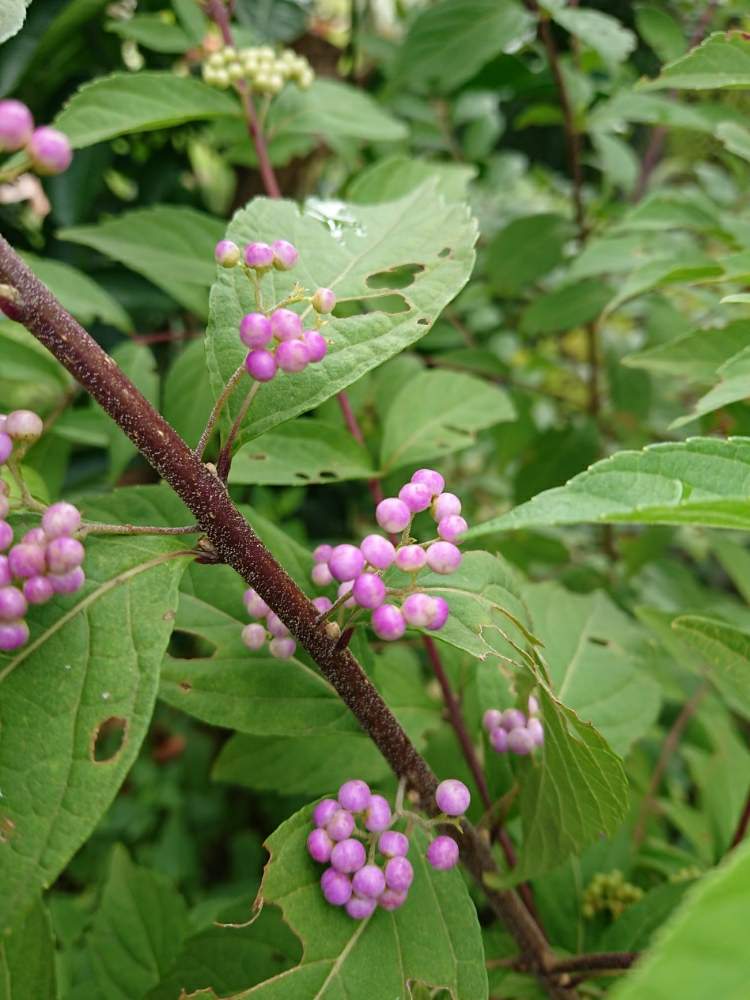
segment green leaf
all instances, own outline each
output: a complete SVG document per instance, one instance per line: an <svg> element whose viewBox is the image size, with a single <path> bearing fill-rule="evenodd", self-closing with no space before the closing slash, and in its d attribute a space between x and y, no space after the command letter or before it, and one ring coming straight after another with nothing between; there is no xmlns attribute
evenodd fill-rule
<svg viewBox="0 0 750 1000"><path fill-rule="evenodd" d="M645 42L651 47L662 62L669 62L677 59L684 54L687 44L683 28L668 12L656 6L640 5L636 9L636 23L638 31Z"/></svg>
<svg viewBox="0 0 750 1000"><path fill-rule="evenodd" d="M173 558L181 543L167 538L117 539L89 538L86 547L86 586L75 596L57 598L28 612L32 640L13 654L0 656L0 721L3 737L0 747L0 778L5 816L12 826L16 849L13 864L0 867L0 926L9 927L13 916L33 899L39 888L49 886L105 813L136 756L146 731L156 695L159 667L172 627L177 582L184 567L184 558ZM112 718L125 720L121 747L108 759L96 760L96 743L101 724Z"/></svg>
<svg viewBox="0 0 750 1000"><path fill-rule="evenodd" d="M127 332L133 329L132 320L116 300L82 272L61 261L42 258L26 253L21 255L25 262L50 289L66 309L70 312L85 326L99 320Z"/></svg>
<svg viewBox="0 0 750 1000"><path fill-rule="evenodd" d="M750 956L744 946L743 924L750 884L750 843L746 842L730 853L717 869L705 876L689 891L682 904L659 934L651 949L638 963L636 967L610 995L615 1000L670 1000L677 995L683 1000L704 1000L708 996L741 998L745 992L750 969Z"/></svg>
<svg viewBox="0 0 750 1000"><path fill-rule="evenodd" d="M588 116L588 125L591 130L613 130L618 132L623 131L625 123L633 123L665 126L712 134L716 128L716 120L709 105L687 105L671 98L655 94L623 89L618 91L610 98L600 102L593 108ZM722 114L726 117L727 113L725 108Z"/></svg>
<svg viewBox="0 0 750 1000"><path fill-rule="evenodd" d="M258 198L234 216L227 236L241 244L256 239L274 240L282 232L300 251L300 262L293 273L273 272L263 281L265 302L279 301L288 296L296 280L311 289L321 286L333 288L341 302L374 300L374 311L333 319L323 329L333 340L325 360L292 377L281 375L261 389L239 439L258 436L278 424L316 406L425 335L442 309L465 284L473 266L475 225L463 204L444 205L434 182L423 185L397 202L369 206L337 204L335 219L325 217L325 205L301 215L293 202ZM255 297L247 277L238 269L221 269L212 291L207 350L211 382L216 396L247 353L236 332L242 315L255 308ZM398 298L403 311L386 312L381 306L384 295L390 301ZM244 394L236 393L227 407L234 418ZM413 279L404 287L402 268L414 268Z"/></svg>
<svg viewBox="0 0 750 1000"><path fill-rule="evenodd" d="M674 421L671 427L680 427L706 414L747 398L750 394L750 347L746 347L722 365L717 372L721 381L695 403L690 413Z"/></svg>
<svg viewBox="0 0 750 1000"><path fill-rule="evenodd" d="M0 395L5 409L33 407L41 413L46 412L62 399L70 384L69 376L61 366L24 327L9 321L0 321L0 354L2 358L0 369Z"/></svg>
<svg viewBox="0 0 750 1000"><path fill-rule="evenodd" d="M685 442L652 445L640 452L622 451L597 463L561 487L546 491L525 504L469 530L467 538L474 539L491 532L557 524L602 523L699 524L714 527L744 529L750 528L750 511L747 500L750 477L750 439L738 437L725 440L709 438L692 438Z"/></svg>
<svg viewBox="0 0 750 1000"><path fill-rule="evenodd" d="M534 335L567 330L594 320L601 312L611 297L611 290L600 279L586 278L572 283L563 285L551 292L538 296L533 303L522 312L520 327L523 333Z"/></svg>
<svg viewBox="0 0 750 1000"><path fill-rule="evenodd" d="M240 484L305 485L355 479L372 478L375 474L370 457L365 447L356 442L346 430L316 419L297 419L264 434L239 450L233 459L229 482Z"/></svg>
<svg viewBox="0 0 750 1000"><path fill-rule="evenodd" d="M476 169L470 165L435 162L399 155L381 159L360 172L349 186L348 197L352 202L367 204L392 201L404 196L425 182L434 178L438 186L437 190L447 202L459 202L467 199L469 184L476 176Z"/></svg>
<svg viewBox="0 0 750 1000"><path fill-rule="evenodd" d="M750 130L735 122L721 122L716 129L716 136L729 151L741 157L746 160L750 160Z"/></svg>
<svg viewBox="0 0 750 1000"><path fill-rule="evenodd" d="M408 982L413 980L448 990L455 1000L480 1000L487 997L487 982L481 936L475 909L459 871L435 872L425 861L427 839L419 827L412 833L410 859L414 868L414 879L405 905L393 913L377 910L369 919L357 922L324 901L319 884L321 870L307 855L305 843L310 827L311 807L306 807L281 825L267 841L270 858L265 870L260 895L266 904L280 905L286 921L304 944L301 964L252 990L252 997L314 997L324 1000L347 996L386 1000L408 995Z"/></svg>
<svg viewBox="0 0 750 1000"><path fill-rule="evenodd" d="M556 23L575 36L599 54L605 62L615 64L624 62L637 45L636 36L613 17L600 11L586 8L571 7L556 0L542 0L541 5Z"/></svg>
<svg viewBox="0 0 750 1000"><path fill-rule="evenodd" d="M474 376L445 371L425 371L407 382L393 400L385 415L381 451L381 466L385 471L420 462L469 447L475 440L477 431L514 418L515 412L506 392Z"/></svg>
<svg viewBox="0 0 750 1000"><path fill-rule="evenodd" d="M57 1000L58 995L55 970L55 948L49 916L40 899L35 899L26 911L15 915L15 921L0 941L0 1000Z"/></svg>
<svg viewBox="0 0 750 1000"><path fill-rule="evenodd" d="M0 44L19 32L24 22L26 15L26 10L32 0L5 0L0 8Z"/></svg>
<svg viewBox="0 0 750 1000"><path fill-rule="evenodd" d="M732 708L750 719L750 634L725 622L696 615L681 615L672 620L672 630L708 665L708 675Z"/></svg>
<svg viewBox="0 0 750 1000"><path fill-rule="evenodd" d="M172 23L159 14L140 14L125 20L114 20L107 23L106 28L122 38L129 39L151 50L163 53L183 53L191 47L191 39L180 25Z"/></svg>
<svg viewBox="0 0 750 1000"><path fill-rule="evenodd" d="M512 221L494 236L487 249L486 267L490 287L500 295L515 296L523 289L562 262L566 243L571 239L574 229L570 221L555 213L543 213L535 215L525 216Z"/></svg>
<svg viewBox="0 0 750 1000"><path fill-rule="evenodd" d="M223 223L206 214L187 207L160 205L125 213L96 225L67 228L57 233L60 239L89 246L142 275L172 296L180 303L200 316L206 316L208 311L208 289L215 275L214 246L223 234Z"/></svg>
<svg viewBox="0 0 750 1000"><path fill-rule="evenodd" d="M714 33L697 46L678 59L664 67L658 77L641 85L645 90L666 89L708 90L723 89L744 89L750 86L750 43L738 32L734 33Z"/></svg>
<svg viewBox="0 0 750 1000"><path fill-rule="evenodd" d="M307 91L288 85L274 102L268 120L268 135L271 140L287 135L311 135L326 140L330 138L351 138L374 142L396 141L407 136L406 126L381 107L367 92L337 80L317 79Z"/></svg>
<svg viewBox="0 0 750 1000"><path fill-rule="evenodd" d="M557 698L577 713L580 718L593 724L618 754L624 756L634 742L645 735L657 718L660 703L659 686L649 677L638 658L638 646L643 640L640 629L632 622L601 592L586 595L574 594L552 582L524 588L524 600L528 607L535 633L543 644L552 686Z"/></svg>
<svg viewBox="0 0 750 1000"><path fill-rule="evenodd" d="M74 148L82 148L121 135L165 128L196 120L240 116L240 107L233 98L191 77L182 77L169 72L146 71L135 73L116 73L85 84L75 93L56 117L54 125L66 134Z"/></svg>
<svg viewBox="0 0 750 1000"><path fill-rule="evenodd" d="M717 277L722 274L722 267L712 259L700 253L685 253L677 259L657 259L649 262L633 271L620 285L616 293L607 304L604 313L606 317L627 301L655 288L681 282L694 282L703 278Z"/></svg>
<svg viewBox="0 0 750 1000"><path fill-rule="evenodd" d="M189 343L177 357L169 369L164 380L163 403L163 413L165 417L188 443L196 445L210 415L214 401L210 386L206 377L204 340L200 338Z"/></svg>
<svg viewBox="0 0 750 1000"><path fill-rule="evenodd" d="M622 358L622 363L628 366L699 382L711 382L719 368L750 344L750 321L739 320L720 328L699 329L668 342Z"/></svg>
<svg viewBox="0 0 750 1000"><path fill-rule="evenodd" d="M516 0L503 0L502 4L493 0L441 0L439 4L423 9L414 20L405 39L398 48L393 74L395 81L421 84L423 88L432 83L444 92L452 90L471 77L487 62L504 51L509 50L529 35L533 22L531 17Z"/></svg>
<svg viewBox="0 0 750 1000"><path fill-rule="evenodd" d="M102 995L111 1000L138 1000L157 984L177 956L188 928L186 904L168 879L159 873L133 864L124 847L117 845L113 850L109 870L98 909L95 914L88 940L94 975Z"/></svg>
<svg viewBox="0 0 750 1000"><path fill-rule="evenodd" d="M156 360L150 348L145 344L129 341L117 346L111 354L114 360L138 389L154 406L158 406L159 380L156 368ZM109 434L110 450L110 480L117 481L130 461L137 453L136 447L115 422L105 417Z"/></svg>

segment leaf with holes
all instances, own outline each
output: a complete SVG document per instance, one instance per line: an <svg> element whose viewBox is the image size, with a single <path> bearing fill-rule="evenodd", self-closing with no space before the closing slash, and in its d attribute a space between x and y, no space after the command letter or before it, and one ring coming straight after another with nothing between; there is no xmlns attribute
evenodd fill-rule
<svg viewBox="0 0 750 1000"><path fill-rule="evenodd" d="M357 314L332 318L323 329L332 342L326 359L295 375L280 374L260 390L240 435L240 441L260 435L276 425L320 404L423 336L446 305L465 284L473 267L476 226L464 204L444 204L435 182L428 182L398 201L374 205L336 205L335 215L325 216L324 206L301 213L293 202L258 198L235 215L226 235L242 245L252 240L272 241L282 237L292 241L301 253L299 263L292 272L272 272L262 281L265 304L283 300L298 281L309 289L331 287L347 311L359 307ZM211 293L206 359L216 396L247 354L237 334L242 315L256 308L252 286L240 268L221 269ZM244 393L236 391L227 408L232 418L237 415ZM310 324L313 318L309 308L302 311Z"/></svg>
<svg viewBox="0 0 750 1000"><path fill-rule="evenodd" d="M0 927L6 928L42 887L48 887L92 831L109 806L135 758L150 721L157 688L159 668L171 630L177 599L177 583L186 559L174 556L185 545L179 539L155 538L105 540L91 537L86 544L86 584L78 595L58 598L29 612L31 641L13 654L0 656L0 827L4 832L7 863L0 865ZM99 737L112 727L120 730L120 745L102 760Z"/></svg>
<svg viewBox="0 0 750 1000"><path fill-rule="evenodd" d="M39 897L30 904L29 908L16 914L13 923L0 942L0 998L6 1000L58 1000L55 967L55 945L49 916Z"/></svg>
<svg viewBox="0 0 750 1000"><path fill-rule="evenodd" d="M266 842L270 856L259 894L265 904L278 904L292 930L300 937L304 949L301 963L236 998L295 997L328 1000L344 996L365 997L369 1000L387 1000L408 995L408 983L414 980L447 990L453 1000L483 1000L488 991L480 928L466 886L459 871L437 872L425 860L427 838L419 828L412 833L409 858L414 868L414 880L403 908L389 913L379 909L365 921L353 921L341 909L330 906L323 899L318 882L323 869L310 859L304 844L311 825L311 807L307 806L282 824Z"/></svg>
<svg viewBox="0 0 750 1000"><path fill-rule="evenodd" d="M406 382L385 413L381 451L381 465L384 472L410 464L414 464L469 447L474 441L477 432L501 422L512 420L515 415L513 406L505 392L481 379L468 375L445 371L425 371Z"/></svg>

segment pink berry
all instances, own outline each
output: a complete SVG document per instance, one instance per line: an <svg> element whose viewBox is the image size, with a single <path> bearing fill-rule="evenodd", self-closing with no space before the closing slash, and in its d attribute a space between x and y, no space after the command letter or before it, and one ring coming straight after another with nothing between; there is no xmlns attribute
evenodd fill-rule
<svg viewBox="0 0 750 1000"><path fill-rule="evenodd" d="M11 586L0 587L0 621L9 622L21 619L26 612L27 608L27 602L22 591L15 587Z"/></svg>
<svg viewBox="0 0 750 1000"><path fill-rule="evenodd" d="M510 708L503 711L501 725L505 730L509 732L517 728L523 728L526 724L526 716L519 710L514 708Z"/></svg>
<svg viewBox="0 0 750 1000"><path fill-rule="evenodd" d="M449 606L446 600L439 596L434 598L433 613L427 628L433 631L438 631L443 627L449 616Z"/></svg>
<svg viewBox="0 0 750 1000"><path fill-rule="evenodd" d="M485 711L482 718L482 724L486 731L489 732L501 724L502 717L502 713L499 709L491 708Z"/></svg>
<svg viewBox="0 0 750 1000"><path fill-rule="evenodd" d="M273 636L281 638L289 636L289 631L287 627L273 611L269 611L266 617L266 623L268 630Z"/></svg>
<svg viewBox="0 0 750 1000"><path fill-rule="evenodd" d="M535 746L541 746L544 742L544 731L543 724L540 719L533 717L528 720L527 727L527 731L531 737Z"/></svg>
<svg viewBox="0 0 750 1000"><path fill-rule="evenodd" d="M257 312L244 314L239 327L239 335L242 342L251 349L265 348L272 338L272 334L270 321L264 314Z"/></svg>
<svg viewBox="0 0 750 1000"><path fill-rule="evenodd" d="M339 789L337 798L341 807L352 812L361 812L368 808L371 797L371 793L369 787L364 781L357 779L353 779L344 783Z"/></svg>
<svg viewBox="0 0 750 1000"><path fill-rule="evenodd" d="M361 896L375 899L380 896L386 887L384 872L377 865L371 864L367 864L356 872L352 880L352 885L354 892Z"/></svg>
<svg viewBox="0 0 750 1000"><path fill-rule="evenodd" d="M245 246L244 253L245 262L247 266L257 271L266 271L272 266L274 255L272 248L268 244L261 242L254 242Z"/></svg>
<svg viewBox="0 0 750 1000"><path fill-rule="evenodd" d="M309 833L307 840L307 848L310 855L317 863L327 863L330 859L333 846L333 842L327 834L324 829L316 828Z"/></svg>
<svg viewBox="0 0 750 1000"><path fill-rule="evenodd" d="M411 864L406 857L392 857L387 863L385 867L385 878L387 887L396 891L401 892L408 891L413 879L413 869Z"/></svg>
<svg viewBox="0 0 750 1000"><path fill-rule="evenodd" d="M325 826L340 808L339 804L336 800L328 798L320 801L315 807L313 811L312 818L316 826L321 827Z"/></svg>
<svg viewBox="0 0 750 1000"><path fill-rule="evenodd" d="M216 243L215 252L215 261L222 267L227 268L231 268L235 266L239 263L241 256L240 248L233 242L228 240L222 240Z"/></svg>
<svg viewBox="0 0 750 1000"><path fill-rule="evenodd" d="M73 505L64 501L60 501L51 505L43 514L41 524L41 529L48 540L75 533L81 526L81 515L78 509ZM44 539L35 537L27 539L31 541L40 541Z"/></svg>
<svg viewBox="0 0 750 1000"><path fill-rule="evenodd" d="M324 562L328 562L333 550L333 546L326 544L321 544L315 548L312 554L314 562L319 563Z"/></svg>
<svg viewBox="0 0 750 1000"><path fill-rule="evenodd" d="M518 755L526 755L532 752L535 744L534 739L532 735L526 727L512 729L508 734L508 749L512 752Z"/></svg>
<svg viewBox="0 0 750 1000"><path fill-rule="evenodd" d="M324 614L331 609L333 605L332 601L328 598L324 596L313 598L312 603L320 614Z"/></svg>
<svg viewBox="0 0 750 1000"><path fill-rule="evenodd" d="M489 732L489 740L494 750L500 753L506 752L508 749L508 732L500 726L496 726Z"/></svg>
<svg viewBox="0 0 750 1000"><path fill-rule="evenodd" d="M22 537L22 541L26 543L45 546L52 536L48 536L45 532L43 528L38 526L38 527L28 530Z"/></svg>
<svg viewBox="0 0 750 1000"><path fill-rule="evenodd" d="M285 308L275 309L270 318L271 329L274 337L279 341L288 341L296 339L300 337L302 333L302 329L300 316L292 310Z"/></svg>
<svg viewBox="0 0 750 1000"><path fill-rule="evenodd" d="M11 455L13 450L13 440L8 434L3 431L0 431L0 465L5 463Z"/></svg>
<svg viewBox="0 0 750 1000"><path fill-rule="evenodd" d="M246 609L249 615L253 617L260 618L264 617L268 614L270 610L268 606L257 593L254 589L247 589L244 593L243 598Z"/></svg>
<svg viewBox="0 0 750 1000"><path fill-rule="evenodd" d="M459 855L459 850L458 845L452 837L448 836L438 836L432 841L427 850L426 856L429 863L435 870L450 870L458 863Z"/></svg>
<svg viewBox="0 0 750 1000"><path fill-rule="evenodd" d="M386 498L379 503L376 508L376 520L382 529L393 534L403 531L411 523L411 512L405 503L397 498Z"/></svg>
<svg viewBox="0 0 750 1000"><path fill-rule="evenodd" d="M273 354L267 350L261 349L257 349L252 351L247 355L245 363L247 371L252 378L259 382L270 382L274 377L277 370L277 365Z"/></svg>
<svg viewBox="0 0 750 1000"><path fill-rule="evenodd" d="M374 609L383 604L386 596L386 588L381 578L375 574L369 573L363 573L355 579L352 590L354 600L360 607Z"/></svg>
<svg viewBox="0 0 750 1000"><path fill-rule="evenodd" d="M351 581L363 571L365 562L364 557L358 548L350 544L342 544L334 547L329 560L329 568L334 578L340 582Z"/></svg>
<svg viewBox="0 0 750 1000"><path fill-rule="evenodd" d="M382 796L374 794L371 797L365 813L365 828L371 832L378 832L385 831L391 823L392 815L390 806L387 800Z"/></svg>
<svg viewBox="0 0 750 1000"><path fill-rule="evenodd" d="M446 779L438 785L435 795L436 802L440 810L448 816L459 816L464 814L469 806L471 798L470 793L465 784L457 779Z"/></svg>
<svg viewBox="0 0 750 1000"><path fill-rule="evenodd" d="M428 566L435 572L441 574L449 574L453 572L457 569L461 562L462 557L459 549L452 543L445 541L438 541L428 547L426 558Z"/></svg>
<svg viewBox="0 0 750 1000"><path fill-rule="evenodd" d="M321 314L330 314L336 305L336 294L329 288L318 288L312 297L311 302L315 311Z"/></svg>
<svg viewBox="0 0 750 1000"><path fill-rule="evenodd" d="M7 550L13 542L13 531L11 525L7 522L3 520L0 520L0 552Z"/></svg>
<svg viewBox="0 0 750 1000"><path fill-rule="evenodd" d="M408 624L414 627L426 628L431 621L435 613L434 599L427 594L419 593L408 595L403 604L401 610L404 618Z"/></svg>
<svg viewBox="0 0 750 1000"><path fill-rule="evenodd" d="M337 596L340 600L346 594L351 593L353 586L353 581L345 581L340 584L337 591ZM343 606L346 608L352 608L356 606L356 602L352 596L350 599L344 602Z"/></svg>
<svg viewBox="0 0 750 1000"><path fill-rule="evenodd" d="M369 565L379 569L387 569L393 562L396 556L396 551L392 543L379 534L372 534L365 537L360 545L360 550L366 561Z"/></svg>
<svg viewBox="0 0 750 1000"><path fill-rule="evenodd" d="M428 486L420 483L408 483L400 489L398 496L406 505L412 513L416 513L426 510L430 505L432 499L432 495Z"/></svg>
<svg viewBox="0 0 750 1000"><path fill-rule="evenodd" d="M443 518L454 515L460 515L462 506L460 499L453 494L444 492L437 496L432 503L432 515L436 522L440 522Z"/></svg>
<svg viewBox="0 0 750 1000"><path fill-rule="evenodd" d="M64 574L49 574L48 578L52 584L55 593L62 594L72 594L77 592L83 585L85 581L85 573L80 566Z"/></svg>
<svg viewBox="0 0 750 1000"><path fill-rule="evenodd" d="M322 892L324 897L329 904L336 906L344 906L349 900L352 894L352 888L350 879L345 875L332 868L328 868L323 874L320 881Z"/></svg>
<svg viewBox="0 0 750 1000"><path fill-rule="evenodd" d="M328 585L333 581L333 577L326 562L321 562L314 565L311 572L311 580L318 586L323 587Z"/></svg>
<svg viewBox="0 0 750 1000"><path fill-rule="evenodd" d="M375 899L359 896L353 894L345 905L345 909L347 913L352 919L359 920L367 919L375 910L377 903Z"/></svg>
<svg viewBox="0 0 750 1000"><path fill-rule="evenodd" d="M50 572L56 574L64 574L74 569L82 563L85 555L84 547L78 540L67 536L61 536L50 541L46 548L46 561Z"/></svg>
<svg viewBox="0 0 750 1000"><path fill-rule="evenodd" d="M330 838L335 841L342 841L349 838L354 829L355 825L354 818L351 813L346 810L339 808L331 817L326 824L326 830Z"/></svg>
<svg viewBox="0 0 750 1000"><path fill-rule="evenodd" d="M373 630L378 637L386 641L394 641L402 637L406 628L406 622L400 610L393 605L383 604L373 612L371 620Z"/></svg>
<svg viewBox="0 0 750 1000"><path fill-rule="evenodd" d="M286 271L292 269L298 261L299 254L294 245L287 241L283 240L276 240L271 245L273 252L273 265L277 270Z"/></svg>
<svg viewBox="0 0 750 1000"><path fill-rule="evenodd" d="M378 848L380 853L389 858L396 857L404 857L408 853L409 845L409 841L405 834L395 831L386 831L380 834L378 842Z"/></svg>
<svg viewBox="0 0 750 1000"><path fill-rule="evenodd" d="M280 343L277 348L275 354L276 363L285 373L297 373L303 371L309 362L309 356L305 344L300 340L291 340Z"/></svg>
<svg viewBox="0 0 750 1000"><path fill-rule="evenodd" d="M54 595L54 589L50 581L47 576L35 576L25 580L23 587L23 592L26 599L29 604L37 605L45 603Z"/></svg>
<svg viewBox="0 0 750 1000"><path fill-rule="evenodd" d="M26 147L28 153L33 165L38 173L42 175L55 175L64 172L69 166L72 160L72 150L68 138L61 132L48 126L42 126L35 129Z"/></svg>
<svg viewBox="0 0 750 1000"><path fill-rule="evenodd" d="M428 469L419 469L411 476L411 482L422 484L428 487L432 496L436 496L443 492L445 484L444 478L439 473L434 470Z"/></svg>
<svg viewBox="0 0 750 1000"><path fill-rule="evenodd" d="M302 341L307 349L310 363L317 363L323 360L327 353L328 349L328 343L323 335L314 330L305 330L302 335Z"/></svg>
<svg viewBox="0 0 750 1000"><path fill-rule="evenodd" d="M28 444L37 441L43 432L43 422L37 414L29 410L17 410L7 415L4 431L15 441Z"/></svg>
<svg viewBox="0 0 750 1000"><path fill-rule="evenodd" d="M366 862L366 852L362 842L353 838L348 838L336 843L332 849L331 856L331 864L336 870L345 874L352 874L364 866Z"/></svg>
<svg viewBox="0 0 750 1000"><path fill-rule="evenodd" d="M378 905L383 909L387 911L394 911L403 905L407 898L407 892L397 892L392 889L386 889L380 896L378 900Z"/></svg>
<svg viewBox="0 0 750 1000"><path fill-rule="evenodd" d="M26 578L44 574L46 570L45 550L39 545L20 543L12 547L8 556L10 569L14 577Z"/></svg>
<svg viewBox="0 0 750 1000"><path fill-rule="evenodd" d="M528 711L530 716L538 715L540 710L539 702L535 696L530 695L528 699Z"/></svg>
<svg viewBox="0 0 750 1000"><path fill-rule="evenodd" d="M0 623L0 651L8 652L18 648L26 643L29 638L29 630L27 624L23 621L14 621L16 622Z"/></svg>
<svg viewBox="0 0 750 1000"><path fill-rule="evenodd" d="M243 642L247 648L255 651L261 649L266 641L266 631L264 627L257 623L252 623L247 625L242 629L241 636Z"/></svg>
<svg viewBox="0 0 750 1000"><path fill-rule="evenodd" d="M395 563L398 568L404 572L415 573L424 567L426 563L426 552L421 546L414 544L399 547L396 553Z"/></svg>
<svg viewBox="0 0 750 1000"><path fill-rule="evenodd" d="M0 587L6 586L11 584L13 578L10 569L7 556L1 555L0 558Z"/></svg>
<svg viewBox="0 0 750 1000"><path fill-rule="evenodd" d="M27 106L18 100L9 99L0 101L0 151L11 152L18 150L25 146L31 137L33 130L33 118Z"/></svg>
<svg viewBox="0 0 750 1000"><path fill-rule="evenodd" d="M455 542L463 534L468 530L468 524L462 516L458 515L449 515L438 522L438 535L444 540L450 542Z"/></svg>

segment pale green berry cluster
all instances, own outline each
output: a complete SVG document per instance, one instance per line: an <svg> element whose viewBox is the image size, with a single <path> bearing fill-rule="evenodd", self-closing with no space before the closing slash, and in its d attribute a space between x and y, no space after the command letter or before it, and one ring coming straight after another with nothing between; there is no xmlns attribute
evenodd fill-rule
<svg viewBox="0 0 750 1000"><path fill-rule="evenodd" d="M643 896L643 890L639 887L626 881L621 871L616 869L608 873L600 873L594 876L584 893L583 898L582 913L585 918L592 919L597 913L608 913L612 920L617 919L628 906L640 900Z"/></svg>
<svg viewBox="0 0 750 1000"><path fill-rule="evenodd" d="M210 55L204 63L202 71L204 81L210 85L225 89L236 82L245 81L254 92L272 96L278 94L288 82L296 83L301 89L308 89L314 79L314 73L307 59L287 48L278 53L269 46L262 46L237 49L227 46Z"/></svg>

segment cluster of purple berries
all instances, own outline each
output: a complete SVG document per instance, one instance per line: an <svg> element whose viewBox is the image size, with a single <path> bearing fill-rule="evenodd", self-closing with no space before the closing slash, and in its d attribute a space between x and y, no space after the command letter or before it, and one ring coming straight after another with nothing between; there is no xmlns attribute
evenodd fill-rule
<svg viewBox="0 0 750 1000"><path fill-rule="evenodd" d="M272 611L254 589L247 589L244 594L244 601L247 612L252 618L265 619L265 625L255 621L244 627L241 634L242 640L247 647L254 651L261 650L267 641L271 655L279 659L287 659L293 656L296 649L296 643L289 631L277 615Z"/></svg>
<svg viewBox="0 0 750 1000"><path fill-rule="evenodd" d="M400 817L392 812L389 802L382 795L372 794L366 782L356 779L345 782L340 788L337 799L323 799L313 810L314 828L307 837L307 850L315 862L328 865L320 880L323 896L330 905L344 907L349 916L358 920L368 918L378 906L387 911L397 910L405 903L414 875L413 868L407 857L410 843L406 834L390 829ZM437 787L436 796L437 805L447 817L462 816L470 804L470 794L464 783L449 778ZM458 863L459 847L451 836L438 836L429 845L426 856L429 863L437 870L448 870Z"/></svg>
<svg viewBox="0 0 750 1000"><path fill-rule="evenodd" d="M285 301L309 301L317 315L316 327L303 330L302 318L297 312L282 305L269 310L252 312L243 316L239 328L240 339L249 349L245 364L250 377L261 383L271 381L279 370L291 374L303 371L308 364L323 361L329 345L319 329L322 316L331 313L336 303L336 296L330 288L319 288L308 298L301 289ZM216 245L215 256L218 263L226 269L241 265L253 275L253 280L259 282L263 275L272 269L287 271L294 267L299 257L297 249L288 241L278 240L271 244L256 242L245 245L243 252L233 241L223 240Z"/></svg>
<svg viewBox="0 0 750 1000"><path fill-rule="evenodd" d="M491 746L498 752L509 752L524 756L530 754L535 748L544 745L544 725L539 717L539 703L533 695L528 698L528 718L520 709L510 708L502 711L490 707L483 715L483 725L488 734Z"/></svg>
<svg viewBox="0 0 750 1000"><path fill-rule="evenodd" d="M69 140L63 133L49 126L34 127L33 117L28 107L18 100L7 99L0 101L0 152L13 152L24 149L37 173L44 175L58 174L66 171L72 161L72 152Z"/></svg>
<svg viewBox="0 0 750 1000"><path fill-rule="evenodd" d="M450 574L459 567L462 556L456 544L468 526L461 514L461 501L452 493L444 492L444 479L437 471L420 468L394 497L384 499L376 507L376 519L381 528L392 535L400 535L400 540L395 546L389 539L378 534L368 535L358 547L350 544L318 546L314 552L313 582L320 586L326 586L335 580L339 582L339 598L352 592L344 605L372 610L372 626L377 636L386 641L398 640L409 626L440 630L449 616L449 606L445 599L417 591L417 575L425 568L440 574ZM437 525L437 538L421 544L414 543L409 534L414 515L429 509ZM410 577L407 587L386 587L382 574L393 566ZM407 591L400 607L387 599L402 596Z"/></svg>

